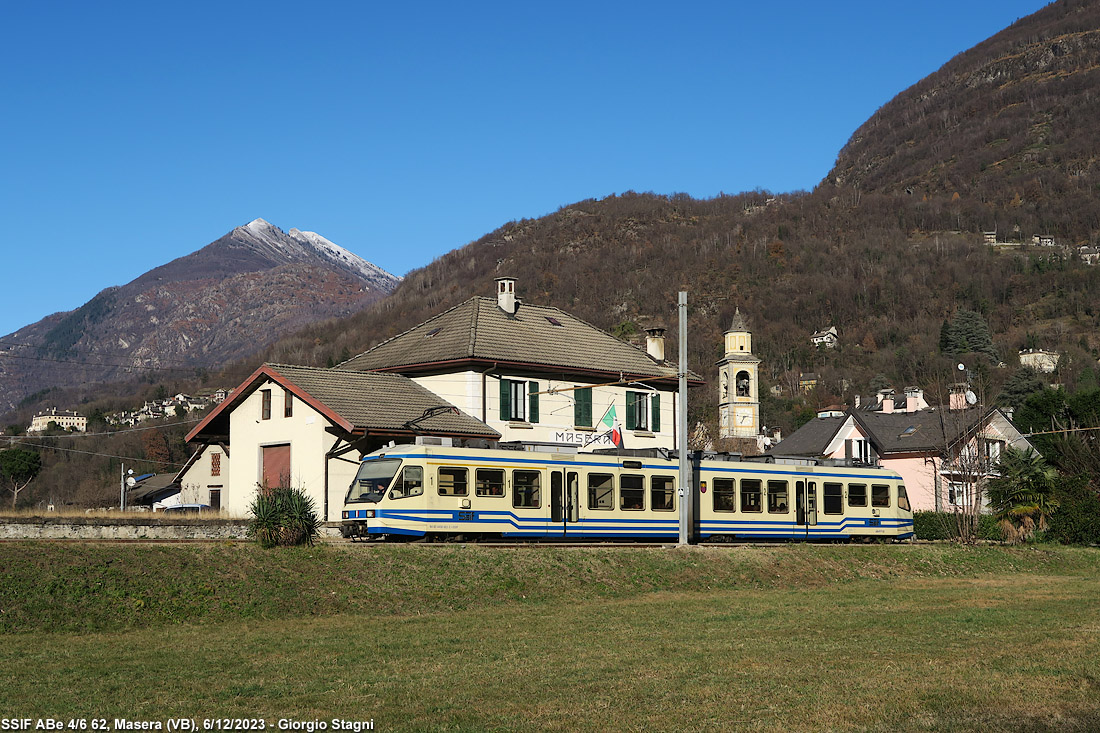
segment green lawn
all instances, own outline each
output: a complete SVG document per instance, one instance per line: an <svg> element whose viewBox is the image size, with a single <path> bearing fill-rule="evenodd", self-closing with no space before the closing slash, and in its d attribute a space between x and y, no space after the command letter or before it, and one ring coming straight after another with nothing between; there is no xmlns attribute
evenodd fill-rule
<svg viewBox="0 0 1100 733"><path fill-rule="evenodd" d="M25 717L162 719L179 716L216 717L262 717L273 727L280 718L374 720L376 730L823 730L1004 731L1100 729L1100 558L1096 550L970 550L942 547L804 547L691 551L360 547L262 554L250 546L195 548L91 546L33 551L30 545L1 545L0 614L23 619L0 638L0 716ZM62 633L33 628L27 607L45 608L47 597L66 609L73 623ZM117 583L134 585L128 596L102 571L112 547L119 556L106 565L147 561L145 574L119 573ZM99 578L99 590L72 592L79 577ZM182 563L191 570L187 579L156 576ZM23 583L34 572L45 579L38 592ZM187 596L191 586L212 588L211 595ZM182 618L184 607L207 612ZM98 596L115 599L116 614Z"/></svg>

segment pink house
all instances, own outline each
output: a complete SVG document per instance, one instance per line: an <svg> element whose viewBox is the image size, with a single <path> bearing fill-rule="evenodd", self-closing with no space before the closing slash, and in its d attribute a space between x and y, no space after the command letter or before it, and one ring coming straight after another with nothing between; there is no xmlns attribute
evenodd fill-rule
<svg viewBox="0 0 1100 733"><path fill-rule="evenodd" d="M804 425L770 451L773 455L844 459L880 466L897 472L904 480L913 510L949 510L973 502L975 488L995 474L1001 451L1008 445L1021 449L1034 448L999 408L980 407L930 408L911 411L895 410L892 397L888 395L871 410L851 410L839 417L820 417Z"/></svg>

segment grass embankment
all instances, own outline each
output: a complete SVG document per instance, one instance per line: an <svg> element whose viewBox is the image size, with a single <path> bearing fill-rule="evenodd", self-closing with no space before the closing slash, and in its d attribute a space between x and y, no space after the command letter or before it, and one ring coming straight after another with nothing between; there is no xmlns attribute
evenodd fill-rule
<svg viewBox="0 0 1100 733"><path fill-rule="evenodd" d="M0 708L6 715L162 719L171 716L264 716L271 727L280 719L374 719L378 730L1097 730L1100 713L1100 553L1093 550L926 547L805 547L674 550L536 548L334 547L264 553L249 545L162 547L27 544L0 545L0 618L7 633L0 654L9 682L0 687Z"/></svg>

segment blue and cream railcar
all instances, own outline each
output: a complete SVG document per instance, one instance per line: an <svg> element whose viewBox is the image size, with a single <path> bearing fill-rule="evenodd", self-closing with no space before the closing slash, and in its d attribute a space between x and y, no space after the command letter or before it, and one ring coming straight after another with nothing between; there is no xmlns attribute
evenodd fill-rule
<svg viewBox="0 0 1100 733"><path fill-rule="evenodd" d="M365 457L346 497L342 515L343 536L351 538L429 538L452 539L500 538L563 540L677 540L679 533L679 482L677 461L661 458L404 445L382 449ZM847 540L855 537L910 538L914 529L905 489L896 473L868 467L835 467L702 459L693 462L692 536L695 541L732 541L752 539L801 540Z"/></svg>

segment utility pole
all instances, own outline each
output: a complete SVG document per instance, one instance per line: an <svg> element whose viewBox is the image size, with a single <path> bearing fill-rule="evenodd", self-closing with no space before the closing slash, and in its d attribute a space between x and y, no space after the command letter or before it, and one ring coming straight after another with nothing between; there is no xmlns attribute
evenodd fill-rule
<svg viewBox="0 0 1100 733"><path fill-rule="evenodd" d="M685 546L689 544L690 538L691 507L693 498L691 469L688 454L687 417L687 291L680 291L678 295L679 335L679 362L678 366L679 388L678 413L676 417L678 428L678 448L680 481L679 498L679 534L678 545Z"/></svg>

